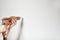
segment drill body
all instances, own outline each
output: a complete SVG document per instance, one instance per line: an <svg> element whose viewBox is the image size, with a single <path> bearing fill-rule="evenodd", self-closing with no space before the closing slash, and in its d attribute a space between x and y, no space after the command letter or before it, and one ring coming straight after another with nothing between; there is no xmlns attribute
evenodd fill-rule
<svg viewBox="0 0 60 40"><path fill-rule="evenodd" d="M6 31L2 32L3 38L3 40L7 40L7 36L10 30L12 24L15 24L16 21L21 19L19 18L21 17L10 16L12 17L7 18L3 18L2 21L2 25L5 25L6 27ZM14 20L15 22L13 22Z"/></svg>

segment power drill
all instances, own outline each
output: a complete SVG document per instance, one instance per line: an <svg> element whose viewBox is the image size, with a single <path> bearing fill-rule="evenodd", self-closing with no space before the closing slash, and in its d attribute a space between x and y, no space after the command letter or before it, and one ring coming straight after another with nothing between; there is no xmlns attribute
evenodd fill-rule
<svg viewBox="0 0 60 40"><path fill-rule="evenodd" d="M6 25L7 27L11 22L12 24L12 19L15 19L20 20L20 17L12 16L8 18L3 18L2 21L2 25ZM3 32L2 34L3 36L3 40L7 40L7 37L5 37L5 33L7 32Z"/></svg>

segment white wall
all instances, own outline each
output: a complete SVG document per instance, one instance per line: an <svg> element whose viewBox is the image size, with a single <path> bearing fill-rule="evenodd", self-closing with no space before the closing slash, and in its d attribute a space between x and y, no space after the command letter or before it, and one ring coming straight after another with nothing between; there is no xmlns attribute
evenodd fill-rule
<svg viewBox="0 0 60 40"><path fill-rule="evenodd" d="M15 15L20 16L24 18L24 25L22 35L23 33L23 39L20 40L60 40L60 0L0 0L0 19L2 16L6 17L4 16Z"/></svg>

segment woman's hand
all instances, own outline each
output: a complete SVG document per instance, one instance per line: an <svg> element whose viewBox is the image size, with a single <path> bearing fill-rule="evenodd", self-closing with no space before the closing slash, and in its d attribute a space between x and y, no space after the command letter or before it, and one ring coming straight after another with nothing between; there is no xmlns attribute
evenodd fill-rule
<svg viewBox="0 0 60 40"><path fill-rule="evenodd" d="M7 29L5 25L0 25L0 33L5 32Z"/></svg>
<svg viewBox="0 0 60 40"><path fill-rule="evenodd" d="M9 26L14 27L12 26L16 25L17 19L13 19L13 17Z"/></svg>

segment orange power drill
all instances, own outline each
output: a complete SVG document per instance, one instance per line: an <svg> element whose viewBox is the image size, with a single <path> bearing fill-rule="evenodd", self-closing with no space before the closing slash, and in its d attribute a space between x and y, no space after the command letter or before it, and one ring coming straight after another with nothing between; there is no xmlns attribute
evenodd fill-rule
<svg viewBox="0 0 60 40"><path fill-rule="evenodd" d="M2 25L6 25L8 28L8 25L10 25L14 24L12 22L12 20L16 21L14 20L20 20L20 17L12 16L8 18L3 18L2 21ZM6 32L2 32L3 38L3 40L7 40L7 37L4 36L7 35ZM10 30L10 26L9 26L8 30Z"/></svg>

